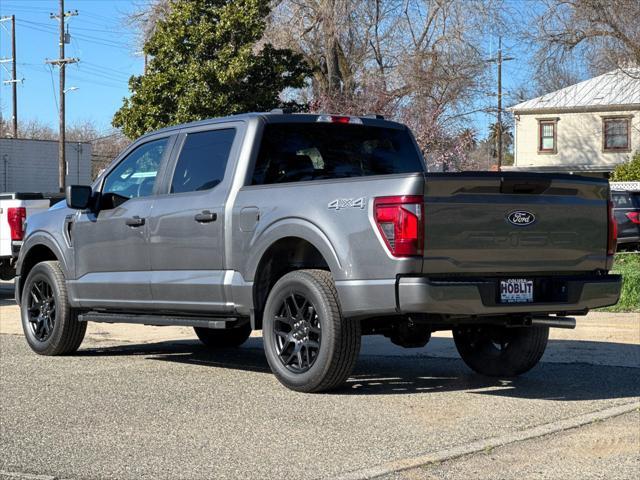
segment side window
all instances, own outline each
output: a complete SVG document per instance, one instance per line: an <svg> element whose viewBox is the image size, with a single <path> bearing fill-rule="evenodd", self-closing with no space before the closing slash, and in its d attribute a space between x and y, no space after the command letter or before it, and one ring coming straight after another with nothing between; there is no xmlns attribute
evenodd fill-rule
<svg viewBox="0 0 640 480"><path fill-rule="evenodd" d="M170 193L179 193L208 190L219 184L223 179L227 163L235 135L235 129L221 129L188 134L177 161L171 184Z"/></svg>
<svg viewBox="0 0 640 480"><path fill-rule="evenodd" d="M164 138L152 141L138 147L133 151L113 170L108 174L104 182L102 194L112 193L122 197L131 198L144 197L152 194L159 167L168 142L168 138Z"/></svg>

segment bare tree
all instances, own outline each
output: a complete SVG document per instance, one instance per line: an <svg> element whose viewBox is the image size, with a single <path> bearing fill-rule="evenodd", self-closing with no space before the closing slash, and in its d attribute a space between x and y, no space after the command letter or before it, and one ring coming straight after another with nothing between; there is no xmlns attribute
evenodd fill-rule
<svg viewBox="0 0 640 480"><path fill-rule="evenodd" d="M315 72L307 96L313 111L329 111L353 114L378 113L403 121L411 126L421 147L431 153L435 163L445 162L442 156L458 139L457 133L475 100L485 94L489 65L481 48L489 25L499 29L501 23L500 2L489 0L362 0L280 0L275 6L266 36L270 42L300 52ZM460 147L456 156L465 150Z"/></svg>
<svg viewBox="0 0 640 480"><path fill-rule="evenodd" d="M40 121L32 119L27 121L20 121L18 130L20 138L29 139L52 140L57 140L58 136L58 132L49 125ZM13 128L10 120L2 118L0 121L0 137L5 138L13 137Z"/></svg>
<svg viewBox="0 0 640 480"><path fill-rule="evenodd" d="M147 40L151 37L155 30L157 24L160 19L164 18L169 11L170 7L170 0L147 0L143 2L139 0L134 3L136 9L125 17L125 23L137 33L136 46L137 51L142 51Z"/></svg>
<svg viewBox="0 0 640 480"><path fill-rule="evenodd" d="M640 66L640 0L545 0L543 11L535 16L535 9L528 12L535 17L535 30L528 34L537 51L536 58L540 73L558 71L557 65L565 66L573 60L577 59L585 62L590 74L595 75L620 67L632 75L637 75L631 67Z"/></svg>

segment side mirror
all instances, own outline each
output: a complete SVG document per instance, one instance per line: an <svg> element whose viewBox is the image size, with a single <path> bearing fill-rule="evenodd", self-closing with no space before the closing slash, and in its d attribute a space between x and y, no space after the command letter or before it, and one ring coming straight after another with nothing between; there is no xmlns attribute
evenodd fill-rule
<svg viewBox="0 0 640 480"><path fill-rule="evenodd" d="M80 185L70 185L66 187L65 195L66 197L66 203L69 208L82 210L90 207L92 196L92 190L90 186Z"/></svg>

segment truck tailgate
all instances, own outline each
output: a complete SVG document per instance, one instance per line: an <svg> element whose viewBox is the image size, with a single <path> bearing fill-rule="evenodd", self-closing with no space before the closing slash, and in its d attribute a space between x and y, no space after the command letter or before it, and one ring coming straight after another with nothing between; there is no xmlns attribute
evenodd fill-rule
<svg viewBox="0 0 640 480"><path fill-rule="evenodd" d="M566 272L573 273L606 269L609 186L607 180L567 175L506 172L475 172L469 173L425 174L425 230L423 273L436 274L455 274L517 272L522 273Z"/></svg>

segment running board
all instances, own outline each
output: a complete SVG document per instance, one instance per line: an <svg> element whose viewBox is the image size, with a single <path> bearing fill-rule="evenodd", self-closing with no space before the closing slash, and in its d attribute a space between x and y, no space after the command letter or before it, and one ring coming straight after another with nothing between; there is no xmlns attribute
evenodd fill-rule
<svg viewBox="0 0 640 480"><path fill-rule="evenodd" d="M221 318L215 319L198 317L159 315L116 313L92 312L88 312L79 315L77 319L81 322L118 323L140 324L152 326L178 326L199 327L213 329L224 329L232 326L239 320L235 318Z"/></svg>

